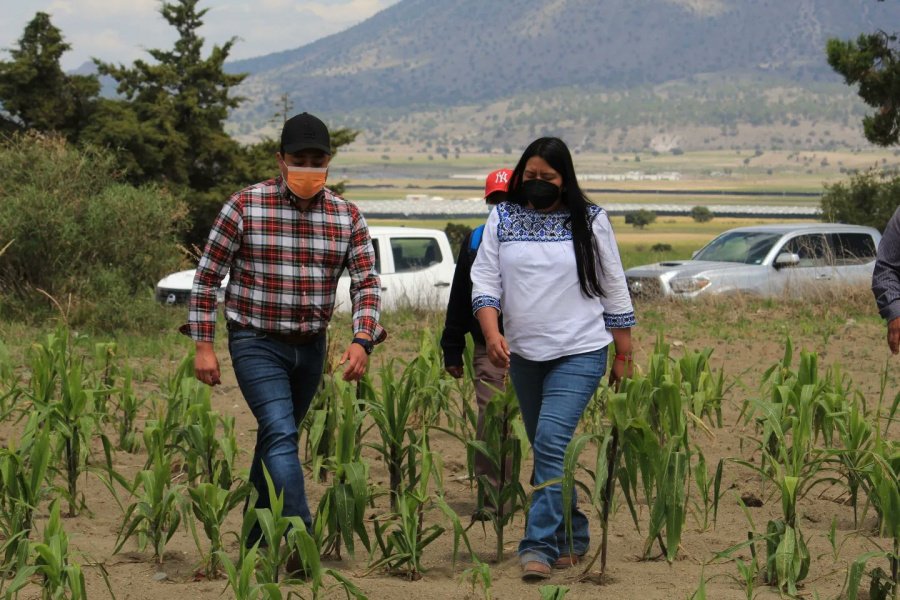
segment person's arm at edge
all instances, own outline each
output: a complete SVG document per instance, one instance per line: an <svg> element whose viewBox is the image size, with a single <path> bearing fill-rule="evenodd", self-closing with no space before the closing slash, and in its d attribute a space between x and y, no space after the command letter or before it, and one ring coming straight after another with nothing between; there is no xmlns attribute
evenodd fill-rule
<svg viewBox="0 0 900 600"><path fill-rule="evenodd" d="M889 348L894 355L900 353L900 208L898 208L886 226L884 234L878 246L875 265L872 277L872 290L880 315L887 321L887 335Z"/></svg>
<svg viewBox="0 0 900 600"><path fill-rule="evenodd" d="M356 206L350 203L352 226L350 245L347 260L347 267L351 279L350 288L352 307L352 325L353 337L371 340L377 344L384 340L388 334L379 323L381 288L380 279L375 270L375 252L365 219ZM362 346L351 341L339 362L339 366L348 363L342 378L348 381L357 381L364 375L368 362L368 356Z"/></svg>
<svg viewBox="0 0 900 600"><path fill-rule="evenodd" d="M510 352L505 338L499 331L500 300L503 289L500 267L498 230L500 209L498 207L489 215L482 237L482 241L471 270L472 290L472 310L478 321L484 336L489 360L497 367L508 368Z"/></svg>
<svg viewBox="0 0 900 600"><path fill-rule="evenodd" d="M599 280L605 295L602 300L604 307L604 324L613 337L615 354L607 359L611 361L609 381L611 387L616 387L623 377L631 377L633 370L633 353L631 329L637 323L613 229L605 211L601 211L595 217L592 223L592 230L597 241L598 256Z"/></svg>
<svg viewBox="0 0 900 600"><path fill-rule="evenodd" d="M472 233L468 232L462 243L457 259L446 312L444 328L440 342L444 358L445 369L453 376L458 378L462 375L463 355L465 348L465 336L471 317L471 265L469 249Z"/></svg>
<svg viewBox="0 0 900 600"><path fill-rule="evenodd" d="M189 303L188 322L179 329L195 341L195 356L194 363L195 377L202 382L212 386L219 384L221 374L214 347L218 292L221 282L228 273L234 255L239 247L243 229L242 204L240 195L236 194L225 203L213 225L203 254L196 270Z"/></svg>

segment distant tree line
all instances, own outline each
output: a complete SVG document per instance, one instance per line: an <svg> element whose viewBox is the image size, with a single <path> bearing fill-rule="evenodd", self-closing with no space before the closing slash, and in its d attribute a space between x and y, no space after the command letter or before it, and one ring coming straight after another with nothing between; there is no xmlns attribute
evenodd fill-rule
<svg viewBox="0 0 900 600"><path fill-rule="evenodd" d="M16 48L10 49L10 60L0 62L0 131L8 135L30 131L61 136L69 143L82 148L94 147L111 149L124 181L137 185L153 182L165 186L170 192L187 200L189 226L184 233L184 243L202 245L215 214L228 195L251 183L271 177L275 172L274 153L279 149L276 140L267 139L251 145L240 144L225 131L226 117L244 100L233 92L247 74L227 74L224 67L236 38L215 46L203 56L204 39L199 35L207 9L198 9L199 0L177 0L161 3L160 14L179 34L171 49L148 49L149 58L127 65L106 63L95 59L98 75L71 75L62 70L59 59L71 47L46 13L38 12L26 26ZM99 75L110 76L116 83L116 98L101 97ZM333 132L334 149L355 139L356 131L341 129ZM271 98L273 117L280 98ZM286 105L282 117L288 117Z"/></svg>
<svg viewBox="0 0 900 600"><path fill-rule="evenodd" d="M862 121L865 136L871 143L887 147L900 143L900 46L898 33L880 30L873 33L861 34L857 40L829 39L826 48L828 61L834 70L843 76L847 85L858 85L858 96L875 111L866 115ZM825 219L873 226L883 231L889 219L897 208L900 195L900 174L893 172L882 172L875 169L853 176L849 181L826 187L822 200L822 208Z"/></svg>
<svg viewBox="0 0 900 600"><path fill-rule="evenodd" d="M61 315L69 324L110 331L125 328L151 329L166 324L152 293L159 277L185 266L188 248L203 245L216 212L232 192L278 173L274 156L279 143L269 138L248 146L239 143L224 130L225 119L242 100L233 91L246 75L226 73L223 67L235 39L202 54L203 38L198 35L206 10L197 9L198 0L162 2L160 14L179 34L172 48L149 50L150 59L119 66L95 60L98 73L116 81L116 98L103 97L98 75L76 75L63 72L59 58L71 47L46 13L38 12L25 28L9 59L0 64L0 318L39 321L52 314ZM355 130L332 130L333 151L356 138ZM287 118L289 106L285 101L281 117ZM281 99L271 98L273 108Z"/></svg>

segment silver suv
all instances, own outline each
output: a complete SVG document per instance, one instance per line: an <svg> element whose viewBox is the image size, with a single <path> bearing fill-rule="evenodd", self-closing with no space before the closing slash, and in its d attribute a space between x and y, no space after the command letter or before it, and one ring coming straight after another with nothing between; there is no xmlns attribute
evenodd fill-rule
<svg viewBox="0 0 900 600"><path fill-rule="evenodd" d="M628 269L625 273L630 291L634 297L672 296L685 298L738 292L764 296L776 296L804 291L813 287L837 283L852 285L870 284L876 251L881 236L875 228L838 224L786 224L737 228L724 232L693 254L692 260L662 262Z"/></svg>

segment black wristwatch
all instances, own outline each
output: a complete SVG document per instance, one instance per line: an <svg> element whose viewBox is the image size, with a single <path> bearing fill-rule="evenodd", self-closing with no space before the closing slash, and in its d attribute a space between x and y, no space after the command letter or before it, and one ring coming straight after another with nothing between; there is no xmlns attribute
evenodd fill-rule
<svg viewBox="0 0 900 600"><path fill-rule="evenodd" d="M367 355L370 355L373 351L375 345L373 341L365 338L358 337L354 337L351 343L355 343L361 345L364 349Z"/></svg>

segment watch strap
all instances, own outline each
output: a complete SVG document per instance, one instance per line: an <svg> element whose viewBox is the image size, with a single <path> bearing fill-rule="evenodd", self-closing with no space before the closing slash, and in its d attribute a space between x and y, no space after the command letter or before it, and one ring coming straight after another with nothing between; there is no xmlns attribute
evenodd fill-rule
<svg viewBox="0 0 900 600"><path fill-rule="evenodd" d="M374 342L368 339L359 337L355 337L352 339L352 343L357 343L363 347L367 354L371 354L374 349Z"/></svg>

